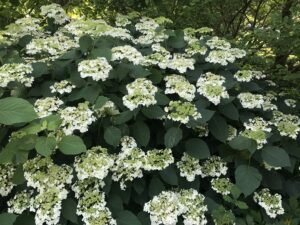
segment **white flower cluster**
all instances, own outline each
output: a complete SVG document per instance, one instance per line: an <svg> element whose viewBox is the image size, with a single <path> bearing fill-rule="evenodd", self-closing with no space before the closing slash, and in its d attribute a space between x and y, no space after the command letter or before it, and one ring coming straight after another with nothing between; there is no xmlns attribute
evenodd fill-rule
<svg viewBox="0 0 300 225"><path fill-rule="evenodd" d="M70 49L78 46L78 44L74 40L69 37L59 33L53 36L42 38L36 38L32 39L30 43L26 45L26 53L30 55L45 55L43 54L50 55L56 57L58 57Z"/></svg>
<svg viewBox="0 0 300 225"><path fill-rule="evenodd" d="M40 20L36 18L33 18L29 16L16 20L14 23L8 25L4 31L0 31L0 41L1 39L2 34L4 38L4 43L11 44L16 43L18 40L26 35L30 35L36 37L42 36L43 35L42 30L40 26Z"/></svg>
<svg viewBox="0 0 300 225"><path fill-rule="evenodd" d="M202 173L200 163L199 165L199 160L195 158L184 152L182 157L181 160L176 163L177 167L178 168L180 172L180 176L184 177L190 182L194 181L196 176L201 174Z"/></svg>
<svg viewBox="0 0 300 225"><path fill-rule="evenodd" d="M8 212L10 213L21 214L26 210L30 208L32 209L33 207L34 201L33 194L33 190L23 190L23 191L16 193L14 197L7 202L8 208Z"/></svg>
<svg viewBox="0 0 300 225"><path fill-rule="evenodd" d="M176 225L178 221L178 217L181 216L183 217L183 223L186 225L204 225L208 222L205 217L205 212L207 211L207 207L204 203L204 196L193 189L189 189L187 190L183 190L179 192L165 191L162 192L144 205L144 211L150 214L151 225L158 225L162 224L167 225Z"/></svg>
<svg viewBox="0 0 300 225"><path fill-rule="evenodd" d="M246 123L244 123L244 126L246 129L240 133L241 135L251 139L255 140L257 144L257 149L261 149L263 146L263 145L267 143L267 132L271 132L272 129L269 127L270 123L264 120L264 119L260 117L256 117L252 119L251 119Z"/></svg>
<svg viewBox="0 0 300 225"><path fill-rule="evenodd" d="M273 100L277 101L277 98L274 93L270 92L266 93L263 97L263 101L264 101L262 105L263 112L264 111L271 111L276 110L279 108L273 103L272 102Z"/></svg>
<svg viewBox="0 0 300 225"><path fill-rule="evenodd" d="M196 107L193 103L189 102L177 101L170 101L168 107L167 105L164 109L168 114L167 113L167 118L174 121L178 121L181 123L186 124L189 122L190 118L193 118L195 120L196 120L202 117L200 112L198 112Z"/></svg>
<svg viewBox="0 0 300 225"><path fill-rule="evenodd" d="M126 85L126 87L128 94L124 96L123 97L123 104L132 111L142 105L142 106L146 106L155 105L157 102L155 98L155 95L158 90L157 87L154 86L151 81L144 78L137 78L136 80L131 83Z"/></svg>
<svg viewBox="0 0 300 225"><path fill-rule="evenodd" d="M101 80L104 81L109 77L109 74L112 69L112 66L108 63L106 58L102 57L97 57L99 58L89 60L85 60L81 61L78 65L78 71L80 72L80 76L83 78L90 77L94 80L97 81Z"/></svg>
<svg viewBox="0 0 300 225"><path fill-rule="evenodd" d="M208 55L205 59L206 62L209 62L215 64L219 64L223 66L229 65L227 64L229 63L233 63L236 59L243 58L246 54L247 53L243 50L235 48L229 48L231 49L223 50L214 50L210 51Z"/></svg>
<svg viewBox="0 0 300 225"><path fill-rule="evenodd" d="M59 4L53 3L49 5L45 5L41 7L41 11L40 13L41 15L54 20L54 23L59 25L63 24L69 20L69 18L64 10Z"/></svg>
<svg viewBox="0 0 300 225"><path fill-rule="evenodd" d="M191 57L197 54L204 55L205 55L207 51L207 47L203 45L202 46L197 38L193 38L188 41L188 45L185 50L185 51L187 55L187 56Z"/></svg>
<svg viewBox="0 0 300 225"><path fill-rule="evenodd" d="M114 165L114 160L112 156L108 154L107 149L98 146L92 148L85 153L75 158L74 166L77 176L79 180L83 180L87 178L96 178L102 180L106 177L108 173L110 168Z"/></svg>
<svg viewBox="0 0 300 225"><path fill-rule="evenodd" d="M202 95L205 97L214 104L217 105L219 104L222 98L229 98L228 92L227 92L225 87L223 85L225 82L225 78L222 76L214 74L210 72L207 72L199 77L199 78L196 85L198 87L197 91Z"/></svg>
<svg viewBox="0 0 300 225"><path fill-rule="evenodd" d="M129 45L123 45L125 46L120 46L114 47L110 50L112 50L112 61L114 61L126 59L130 62L131 62L135 65L141 64L143 62L144 58L142 54L135 48Z"/></svg>
<svg viewBox="0 0 300 225"><path fill-rule="evenodd" d="M112 217L110 210L106 206L105 196L104 192L100 191L101 183L99 183L99 180L91 179L84 179L86 180L77 181L72 187L73 191L75 192L75 196L78 200L77 211L77 215L84 217L82 218L83 222L87 225L116 225L116 221Z"/></svg>
<svg viewBox="0 0 300 225"><path fill-rule="evenodd" d="M194 85L189 83L189 81L184 77L183 76L174 74L175 75L172 75L165 77L166 85L165 93L168 94L172 94L176 93L177 94L182 98L188 101L192 101L194 98L196 89Z"/></svg>
<svg viewBox="0 0 300 225"><path fill-rule="evenodd" d="M233 188L233 183L228 179L230 178L213 178L211 181L211 185L213 190L220 194L225 195L229 195L231 192L232 186Z"/></svg>
<svg viewBox="0 0 300 225"><path fill-rule="evenodd" d="M199 137L207 137L209 133L208 124L209 123L203 123L205 124L196 125L198 126L193 126L192 129L197 133Z"/></svg>
<svg viewBox="0 0 300 225"><path fill-rule="evenodd" d="M254 195L254 201L257 203L266 210L267 215L271 217L271 218L275 218L279 215L285 214L284 213L284 209L282 206L282 197L281 195L276 193L277 194L272 195L269 189L265 188L258 192L255 192Z"/></svg>
<svg viewBox="0 0 300 225"><path fill-rule="evenodd" d="M297 139L297 137L300 131L300 119L298 116L289 114L285 114L279 111L274 111L273 114L272 124L276 126L278 131L279 131L280 135L289 137L295 139Z"/></svg>
<svg viewBox="0 0 300 225"><path fill-rule="evenodd" d="M59 222L61 209L62 201L67 198L68 191L66 189L66 185L71 184L73 176L72 174L73 172L72 168L66 165L59 166L53 163L52 158L43 158L39 156L27 161L23 164L24 176L27 182L27 186L37 189L38 194L34 198L33 202L29 201L29 203L25 201L22 206L24 207L29 204L30 210L36 213L35 216L35 222L37 225L41 225L45 224L50 225L55 225ZM12 207L16 209L16 211L21 209L18 204L16 204ZM13 201L12 203L18 203L18 201Z"/></svg>
<svg viewBox="0 0 300 225"><path fill-rule="evenodd" d="M233 139L237 136L237 129L234 127L230 125L228 125L228 134L227 141L231 141Z"/></svg>
<svg viewBox="0 0 300 225"><path fill-rule="evenodd" d="M120 113L114 102L113 102L109 100L104 104L104 105L97 109L94 109L94 111L98 117L103 117L116 115Z"/></svg>
<svg viewBox="0 0 300 225"><path fill-rule="evenodd" d="M59 114L62 120L61 127L64 133L67 135L73 134L74 130L78 130L82 133L84 133L88 131L88 126L92 124L96 119L93 112L88 106L89 102L85 102L83 103L79 103L77 107L67 107L59 111Z"/></svg>
<svg viewBox="0 0 300 225"><path fill-rule="evenodd" d="M32 84L35 78L28 76L33 70L32 66L27 64L19 63L7 63L0 67L0 87L7 87L7 85L11 82L17 82L22 84L27 87L31 87Z"/></svg>
<svg viewBox="0 0 300 225"><path fill-rule="evenodd" d="M11 164L0 164L0 196L7 196L12 190L15 185L12 180L16 168Z"/></svg>
<svg viewBox="0 0 300 225"><path fill-rule="evenodd" d="M210 157L210 158L203 162L203 163L201 166L201 174L200 174L202 178L207 177L219 177L223 175L226 175L228 168L225 161L220 157L214 155Z"/></svg>
<svg viewBox="0 0 300 225"><path fill-rule="evenodd" d="M237 71L234 75L234 77L237 81L242 82L249 82L253 79L261 79L266 77L267 76L260 71L246 70L241 70Z"/></svg>
<svg viewBox="0 0 300 225"><path fill-rule="evenodd" d="M131 22L129 16L118 13L117 14L115 20L115 22L116 26L121 27L125 27L130 24L131 24Z"/></svg>
<svg viewBox="0 0 300 225"><path fill-rule="evenodd" d="M297 101L294 99L285 99L284 102L288 107L295 108L297 104Z"/></svg>
<svg viewBox="0 0 300 225"><path fill-rule="evenodd" d="M258 109L262 108L262 106L264 103L264 96L259 94L253 94L249 92L243 92L245 93L240 93L237 97L240 101L241 104L243 108L252 109L256 108Z"/></svg>
<svg viewBox="0 0 300 225"><path fill-rule="evenodd" d="M76 86L71 83L71 82L67 80L63 80L59 82L55 82L53 85L50 86L51 93L58 93L60 94L71 93L74 88L76 88Z"/></svg>
<svg viewBox="0 0 300 225"><path fill-rule="evenodd" d="M227 50L231 48L231 47L230 43L225 40L220 38L216 36L213 37L206 42L206 45L208 45L210 49L214 49Z"/></svg>
<svg viewBox="0 0 300 225"><path fill-rule="evenodd" d="M124 40L132 40L133 38L130 33L130 31L126 29L117 27L118 28L114 27L110 27L109 29L101 34L99 35L102 36L109 36L114 38L118 38Z"/></svg>
<svg viewBox="0 0 300 225"><path fill-rule="evenodd" d="M144 161L143 169L147 171L160 170L162 170L166 168L171 164L174 162L174 158L172 154L172 150L167 148L168 149L154 149L147 151Z"/></svg>
<svg viewBox="0 0 300 225"><path fill-rule="evenodd" d="M111 170L112 170L113 174L112 175L112 180L120 182L120 186L122 190L125 190L127 181L131 181L136 178L141 178L143 175L142 168L143 170L144 163L143 161L145 157L145 154L140 148L136 147L136 143L134 139L126 136L121 139L121 146L122 144L121 152L116 156L115 163Z"/></svg>
<svg viewBox="0 0 300 225"><path fill-rule="evenodd" d="M172 58L169 60L168 64L168 68L175 70L176 70L180 73L186 73L187 69L194 70L194 68L195 60L192 58L186 58L183 54L175 53Z"/></svg>
<svg viewBox="0 0 300 225"><path fill-rule="evenodd" d="M41 118L51 115L53 113L58 111L61 105L65 104L64 103L63 101L56 97L48 97L41 99L37 99L34 104L34 108L40 119Z"/></svg>
<svg viewBox="0 0 300 225"><path fill-rule="evenodd" d="M158 43L156 43L151 46L153 53L146 56L145 57L143 62L142 65L147 66L156 65L160 68L162 69L166 69L169 65L169 62L171 58L172 58L171 53Z"/></svg>

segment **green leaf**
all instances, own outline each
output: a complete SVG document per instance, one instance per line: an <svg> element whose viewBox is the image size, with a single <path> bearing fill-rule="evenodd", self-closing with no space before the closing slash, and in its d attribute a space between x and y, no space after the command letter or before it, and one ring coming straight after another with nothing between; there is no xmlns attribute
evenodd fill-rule
<svg viewBox="0 0 300 225"><path fill-rule="evenodd" d="M15 225L33 225L37 224L35 222L34 215L30 214L22 214L18 216L14 224Z"/></svg>
<svg viewBox="0 0 300 225"><path fill-rule="evenodd" d="M8 98L1 99L0 102L0 123L7 125L11 125L13 124L25 122L29 122L37 118L37 115L35 111L33 106L27 101L23 99L19 98L11 97L6 97Z"/></svg>
<svg viewBox="0 0 300 225"><path fill-rule="evenodd" d="M13 225L17 217L17 215L10 213L4 213L0 214L0 219L1 225Z"/></svg>
<svg viewBox="0 0 300 225"><path fill-rule="evenodd" d="M250 166L244 165L239 165L235 171L235 177L236 183L239 188L245 196L247 196L254 192L259 186L261 182L262 178L262 176L257 169Z"/></svg>
<svg viewBox="0 0 300 225"><path fill-rule="evenodd" d="M247 204L245 202L241 201L236 201L235 204L238 208L243 209L248 209L249 208Z"/></svg>
<svg viewBox="0 0 300 225"><path fill-rule="evenodd" d="M167 148L171 148L177 145L182 138L182 130L180 128L174 127L172 127L168 129L164 137L164 143Z"/></svg>
<svg viewBox="0 0 300 225"><path fill-rule="evenodd" d="M225 119L221 116L217 114L213 116L213 117L209 122L209 130L213 136L217 139L222 142L226 142L228 135L228 126Z"/></svg>
<svg viewBox="0 0 300 225"><path fill-rule="evenodd" d="M193 157L197 158L198 159L204 159L209 157L210 156L210 152L208 147L206 143L202 140L198 138L191 138L193 139L189 139L185 144L185 148L187 153Z"/></svg>
<svg viewBox="0 0 300 225"><path fill-rule="evenodd" d="M112 120L113 124L118 125L122 124L132 119L133 115L133 112L129 110L127 111L125 111L117 115L112 117Z"/></svg>
<svg viewBox="0 0 300 225"><path fill-rule="evenodd" d="M106 47L101 47L103 48L96 48L91 51L91 55L95 58L100 57L104 57L109 61L111 60L112 54L111 49Z"/></svg>
<svg viewBox="0 0 300 225"><path fill-rule="evenodd" d="M78 217L76 213L77 204L73 199L69 198L62 202L62 208L61 212L63 217L68 220L72 222L73 223L78 224Z"/></svg>
<svg viewBox="0 0 300 225"><path fill-rule="evenodd" d="M32 75L35 77L39 77L48 73L48 67L46 63L42 62L35 62L37 63L33 63L32 66L33 70Z"/></svg>
<svg viewBox="0 0 300 225"><path fill-rule="evenodd" d="M229 146L234 149L239 150L248 150L252 153L256 150L257 146L255 141L252 139L250 139L241 135L239 135L235 137L229 142Z"/></svg>
<svg viewBox="0 0 300 225"><path fill-rule="evenodd" d="M289 156L285 150L279 147L273 146L268 146L264 148L263 148L261 152L262 158L265 162L272 166L277 167L286 167L291 165L290 159Z"/></svg>
<svg viewBox="0 0 300 225"><path fill-rule="evenodd" d="M21 165L19 165L14 173L13 180L12 178L13 183L18 185L23 184L26 180L24 176L23 166Z"/></svg>
<svg viewBox="0 0 300 225"><path fill-rule="evenodd" d="M51 137L39 137L36 141L35 148L37 152L41 155L46 156L46 157L51 155L56 146L56 140L55 138L50 136Z"/></svg>
<svg viewBox="0 0 300 225"><path fill-rule="evenodd" d="M120 129L116 128L118 127L111 126L109 127L107 127L104 132L104 138L107 143L115 147L118 146L119 143L121 138L121 133Z"/></svg>
<svg viewBox="0 0 300 225"><path fill-rule="evenodd" d="M165 187L163 183L157 176L153 176L150 182L148 191L149 193L149 197L151 197L151 198L156 195L157 195L163 191L164 189L165 191Z"/></svg>
<svg viewBox="0 0 300 225"><path fill-rule="evenodd" d="M113 213L123 211L124 207L123 209L123 203L121 197L118 195L110 195L107 201L108 206L111 210Z"/></svg>
<svg viewBox="0 0 300 225"><path fill-rule="evenodd" d="M142 225L138 218L131 212L126 210L125 210L123 211L122 211L117 214L117 219L116 217L117 223L119 225Z"/></svg>
<svg viewBox="0 0 300 225"><path fill-rule="evenodd" d="M79 40L79 42L80 50L84 53L88 52L93 46L93 39L88 35L84 35L86 36L82 36Z"/></svg>
<svg viewBox="0 0 300 225"><path fill-rule="evenodd" d="M138 144L144 147L149 143L150 137L150 132L149 128L147 124L141 121L137 121L132 127L132 134L133 136L136 140Z"/></svg>
<svg viewBox="0 0 300 225"><path fill-rule="evenodd" d="M70 135L68 136L64 136L58 144L60 151L66 155L76 155L86 151L86 147L83 141L80 137L74 135Z"/></svg>
<svg viewBox="0 0 300 225"><path fill-rule="evenodd" d="M110 99L104 96L99 96L96 101L94 107L94 109L98 109L105 105L105 103Z"/></svg>
<svg viewBox="0 0 300 225"><path fill-rule="evenodd" d="M221 105L217 108L219 108L220 112L228 118L232 120L236 120L236 122L239 118L239 113L236 107L231 103L225 105Z"/></svg>
<svg viewBox="0 0 300 225"><path fill-rule="evenodd" d="M45 120L47 123L47 129L50 131L56 131L59 127L62 121L60 117L58 116L60 115L51 115L42 119L43 123Z"/></svg>
<svg viewBox="0 0 300 225"><path fill-rule="evenodd" d="M171 185L178 185L178 178L177 173L175 167L171 166L168 166L166 169L159 171L160 177L161 175L162 180Z"/></svg>
<svg viewBox="0 0 300 225"><path fill-rule="evenodd" d="M154 105L154 106L147 107L143 107L141 111L142 111L143 114L147 117L151 119L156 119L160 118L165 115L165 111L160 107L158 105Z"/></svg>

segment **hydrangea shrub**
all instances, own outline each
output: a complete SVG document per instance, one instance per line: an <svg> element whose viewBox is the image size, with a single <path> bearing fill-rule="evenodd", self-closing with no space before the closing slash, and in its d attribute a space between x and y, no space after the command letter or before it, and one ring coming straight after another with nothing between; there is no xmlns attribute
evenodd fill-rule
<svg viewBox="0 0 300 225"><path fill-rule="evenodd" d="M277 92L276 84L266 79L266 75L262 72L243 67L242 58L246 56L246 51L232 47L226 40L212 35L212 30L208 28L175 30L169 28L172 21L161 17L153 19L140 16L136 13L125 15L118 15L114 25L101 20L82 19L74 20L68 17L64 10L56 4L41 7L40 18L27 17L16 21L0 33L0 139L1 143L0 160L0 224L11 225L106 225L173 225L177 224L192 225L214 224L218 225L287 224L299 224L298 198L300 194L299 161L300 157L299 134L300 130L299 101Z"/></svg>

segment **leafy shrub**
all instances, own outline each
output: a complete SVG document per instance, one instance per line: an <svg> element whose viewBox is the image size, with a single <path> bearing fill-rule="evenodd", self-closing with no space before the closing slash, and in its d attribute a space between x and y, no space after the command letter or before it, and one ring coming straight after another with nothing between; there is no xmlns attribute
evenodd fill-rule
<svg viewBox="0 0 300 225"><path fill-rule="evenodd" d="M262 72L241 68L233 63L246 55L245 51L233 47L225 40L210 35L211 29L207 28L178 30L170 30L167 25L173 22L165 18L139 18L134 14L116 17L116 26L112 26L101 20L70 20L61 8L54 4L42 8L42 19L28 17L17 21L1 31L0 106L0 136L1 140L0 165L1 224L92 224L151 225L158 224L299 224L298 198L300 194L299 165L300 151L299 143L300 121L298 115L299 103L276 92L277 88Z"/></svg>

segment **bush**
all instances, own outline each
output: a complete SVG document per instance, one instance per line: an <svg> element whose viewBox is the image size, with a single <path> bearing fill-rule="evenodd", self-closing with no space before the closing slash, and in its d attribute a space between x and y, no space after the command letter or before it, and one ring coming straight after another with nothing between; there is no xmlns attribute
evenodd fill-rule
<svg viewBox="0 0 300 225"><path fill-rule="evenodd" d="M262 72L244 69L233 62L244 57L247 52L233 47L225 40L211 35L211 28L170 30L167 25L173 22L165 18L139 18L134 14L117 16L114 27L101 20L71 20L57 4L41 7L41 18L28 17L16 21L1 32L0 103L0 135L2 150L0 154L1 178L0 182L1 208L0 221L6 225L57 224L118 224L122 225L225 224L299 224L298 198L300 194L299 163L300 153L299 140L300 124L298 102L277 92L276 84L268 80Z"/></svg>

